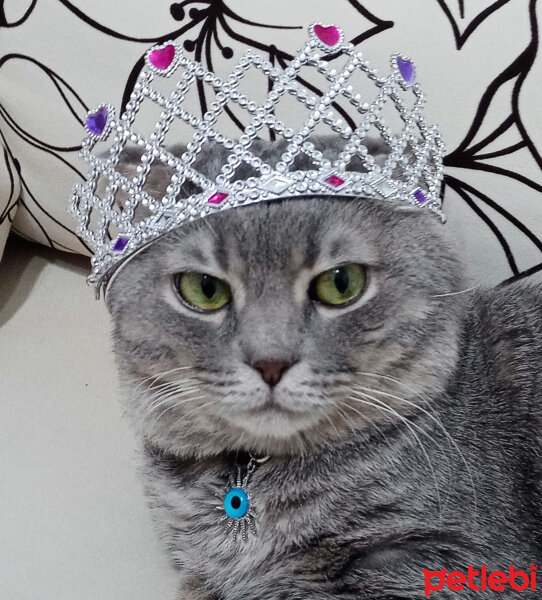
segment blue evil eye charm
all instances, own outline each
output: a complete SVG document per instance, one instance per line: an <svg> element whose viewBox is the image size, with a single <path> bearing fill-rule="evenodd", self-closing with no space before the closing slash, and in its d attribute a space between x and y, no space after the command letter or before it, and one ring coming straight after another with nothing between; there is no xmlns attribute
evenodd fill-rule
<svg viewBox="0 0 542 600"><path fill-rule="evenodd" d="M241 519L245 517L249 510L250 502L247 494L241 487L234 487L228 491L224 499L224 509L228 517L232 519Z"/></svg>
<svg viewBox="0 0 542 600"><path fill-rule="evenodd" d="M231 474L228 478L228 484L225 488L225 495L219 494L215 495L221 499L221 504L215 507L224 514L220 517L220 522L225 524L224 530L227 534L231 534L234 542L240 537L246 542L248 539L249 531L256 536L256 518L248 491L249 483L252 474L257 465L256 459L252 458L249 464L245 467L236 466L236 474Z"/></svg>

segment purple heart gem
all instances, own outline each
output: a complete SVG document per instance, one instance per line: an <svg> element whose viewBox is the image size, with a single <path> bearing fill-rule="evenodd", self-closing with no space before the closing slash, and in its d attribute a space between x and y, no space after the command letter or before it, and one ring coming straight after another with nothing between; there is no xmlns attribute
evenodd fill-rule
<svg viewBox="0 0 542 600"><path fill-rule="evenodd" d="M412 62L408 59L404 59L399 55L396 60L399 71L402 77L406 83L413 84L415 81L415 68Z"/></svg>
<svg viewBox="0 0 542 600"><path fill-rule="evenodd" d="M108 111L106 107L102 106L95 112L88 115L85 122L86 126L90 133L97 136L101 135L105 129L107 123L108 115Z"/></svg>

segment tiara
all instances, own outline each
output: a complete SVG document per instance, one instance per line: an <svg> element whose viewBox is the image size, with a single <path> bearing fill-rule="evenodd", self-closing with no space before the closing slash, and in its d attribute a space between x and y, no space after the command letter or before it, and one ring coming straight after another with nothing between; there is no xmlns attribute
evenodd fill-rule
<svg viewBox="0 0 542 600"><path fill-rule="evenodd" d="M87 114L85 122L87 133L79 155L91 165L87 181L74 187L70 210L78 222L77 233L94 252L89 283L100 292L118 266L157 238L186 222L226 209L274 199L313 196L361 197L383 199L402 205L433 211L444 221L440 197L444 146L437 128L426 124L422 111L425 100L417 81L413 62L406 55L392 54L389 73L382 77L351 43L344 42L343 32L335 25L312 23L307 42L283 70L248 49L230 75L222 79L185 55L174 40L153 47L146 52L144 64L125 109L118 119L111 104L102 104ZM254 151L253 142L266 132L284 141L286 149L275 164L270 164ZM269 90L261 102L254 101L239 89L242 78L256 68L269 80ZM214 94L214 100L201 118L191 113L184 102L193 86L207 86ZM198 154L213 145L222 147L226 158L215 178L197 169ZM232 107L245 114L248 123L236 140L220 131L220 118ZM152 166L167 167L171 175L164 197L155 197L144 187ZM184 152L177 157L167 144L167 131L177 122L189 127L191 135ZM161 112L151 135L143 136L135 117L149 102ZM139 148L140 154L133 179L119 172L119 158L129 145ZM278 113L281 106L289 97L305 112L296 129L287 125ZM316 130L323 129L340 140L339 149L333 157L314 144ZM368 148L373 137L386 148L385 162L380 165ZM319 89L307 84L304 78L307 67L321 78ZM247 164L254 176L235 180L236 169ZM346 123L336 110L343 103L353 115ZM296 169L298 156L310 160L311 169ZM179 77L166 93L160 89L175 73ZM102 143L112 139L105 154L97 151ZM195 193L183 194L189 183Z"/></svg>

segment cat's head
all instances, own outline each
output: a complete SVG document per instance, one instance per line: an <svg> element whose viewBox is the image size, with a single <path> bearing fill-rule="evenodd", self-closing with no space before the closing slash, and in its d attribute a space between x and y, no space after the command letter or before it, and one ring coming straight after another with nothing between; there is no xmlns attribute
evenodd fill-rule
<svg viewBox="0 0 542 600"><path fill-rule="evenodd" d="M309 198L270 202L224 211L185 225L157 240L125 264L111 284L106 298L115 324L115 346L129 409L143 435L169 451L204 455L243 447L266 453L295 452L345 436L349 431L394 423L443 389L456 358L458 331L457 296L446 295L461 290L461 269L443 235L441 223L423 210L401 210L389 203L363 199Z"/></svg>

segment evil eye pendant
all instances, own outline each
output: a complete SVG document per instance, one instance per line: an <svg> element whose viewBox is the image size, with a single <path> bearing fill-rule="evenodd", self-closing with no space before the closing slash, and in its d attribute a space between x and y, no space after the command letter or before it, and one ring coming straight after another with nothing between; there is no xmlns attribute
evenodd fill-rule
<svg viewBox="0 0 542 600"><path fill-rule="evenodd" d="M227 492L224 501L224 509L227 516L232 519L241 519L245 517L249 511L250 503L247 492L243 489L239 487L234 487Z"/></svg>
<svg viewBox="0 0 542 600"><path fill-rule="evenodd" d="M220 521L225 523L225 529L227 533L231 535L235 542L240 535L244 542L248 539L248 532L256 533L255 521L256 517L252 510L250 496L248 490L249 480L252 473L252 469L243 469L237 465L237 473L235 477L230 475L223 502L217 509L226 513L221 517Z"/></svg>

